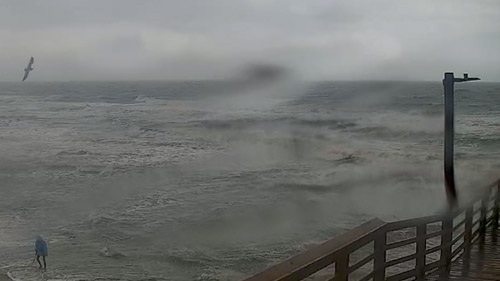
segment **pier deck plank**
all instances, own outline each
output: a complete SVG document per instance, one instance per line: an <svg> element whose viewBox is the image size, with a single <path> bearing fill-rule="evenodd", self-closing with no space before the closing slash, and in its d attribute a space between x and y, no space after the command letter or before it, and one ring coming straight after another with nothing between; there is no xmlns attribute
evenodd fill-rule
<svg viewBox="0 0 500 281"><path fill-rule="evenodd" d="M469 256L463 255L452 263L450 269L450 274L446 275L438 271L432 273L426 276L425 280L435 281L439 280L440 281L446 280L450 281L461 280L469 281L474 280L500 280L500 230L489 228L484 236L474 243Z"/></svg>

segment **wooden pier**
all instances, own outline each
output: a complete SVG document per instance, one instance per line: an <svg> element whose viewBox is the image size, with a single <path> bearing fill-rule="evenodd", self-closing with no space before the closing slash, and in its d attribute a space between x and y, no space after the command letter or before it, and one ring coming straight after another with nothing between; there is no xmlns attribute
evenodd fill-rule
<svg viewBox="0 0 500 281"><path fill-rule="evenodd" d="M340 281L355 280L363 281L434 280L500 280L500 251L498 227L500 194L498 181L486 187L484 195L464 207L446 214L392 222L384 222L378 219L374 219L341 235L244 280L246 281L271 281L320 280Z"/></svg>
<svg viewBox="0 0 500 281"><path fill-rule="evenodd" d="M446 274L442 274L438 271L426 276L425 280L447 280L451 281L460 280L468 281L475 280L500 280L500 245L499 241L500 235L497 228L492 227L488 229L486 235L482 236L477 242L473 244L471 251L469 255L463 255L451 264L450 271Z"/></svg>

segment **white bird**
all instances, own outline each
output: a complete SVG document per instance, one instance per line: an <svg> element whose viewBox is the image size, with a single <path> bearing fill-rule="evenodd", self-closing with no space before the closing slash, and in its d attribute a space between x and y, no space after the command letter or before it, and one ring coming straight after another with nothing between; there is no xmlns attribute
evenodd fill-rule
<svg viewBox="0 0 500 281"><path fill-rule="evenodd" d="M24 69L25 73L23 78L22 81L25 81L27 78L29 74L29 72L33 70L34 69L30 66L32 66L34 62L34 58L32 56L28 64L27 68Z"/></svg>

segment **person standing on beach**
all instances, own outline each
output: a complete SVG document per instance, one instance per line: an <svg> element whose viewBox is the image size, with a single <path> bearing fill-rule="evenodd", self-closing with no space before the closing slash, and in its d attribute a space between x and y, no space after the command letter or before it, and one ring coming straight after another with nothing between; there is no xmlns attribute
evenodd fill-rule
<svg viewBox="0 0 500 281"><path fill-rule="evenodd" d="M40 256L44 257L43 258L43 268L46 269L46 256L48 256L48 249L46 241L44 241L42 237L38 235L37 237L36 235L35 249L35 253L37 261L40 267L41 270L42 266L42 265L40 261Z"/></svg>

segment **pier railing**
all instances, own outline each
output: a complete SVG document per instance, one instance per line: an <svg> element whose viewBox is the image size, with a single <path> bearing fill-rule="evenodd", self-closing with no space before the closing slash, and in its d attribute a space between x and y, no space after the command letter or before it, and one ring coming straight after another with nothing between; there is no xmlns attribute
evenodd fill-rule
<svg viewBox="0 0 500 281"><path fill-rule="evenodd" d="M499 181L488 186L484 196L472 202L465 207L446 214L392 222L387 223L378 219L374 219L343 234L274 266L247 279L244 281L262 281L323 280L340 281L355 280L366 281L370 280L377 281L388 280L393 281L409 279L422 279L426 274L440 269L445 274L449 273L450 263L461 255L469 255L472 243L483 237L488 226L498 227L499 213Z"/></svg>

